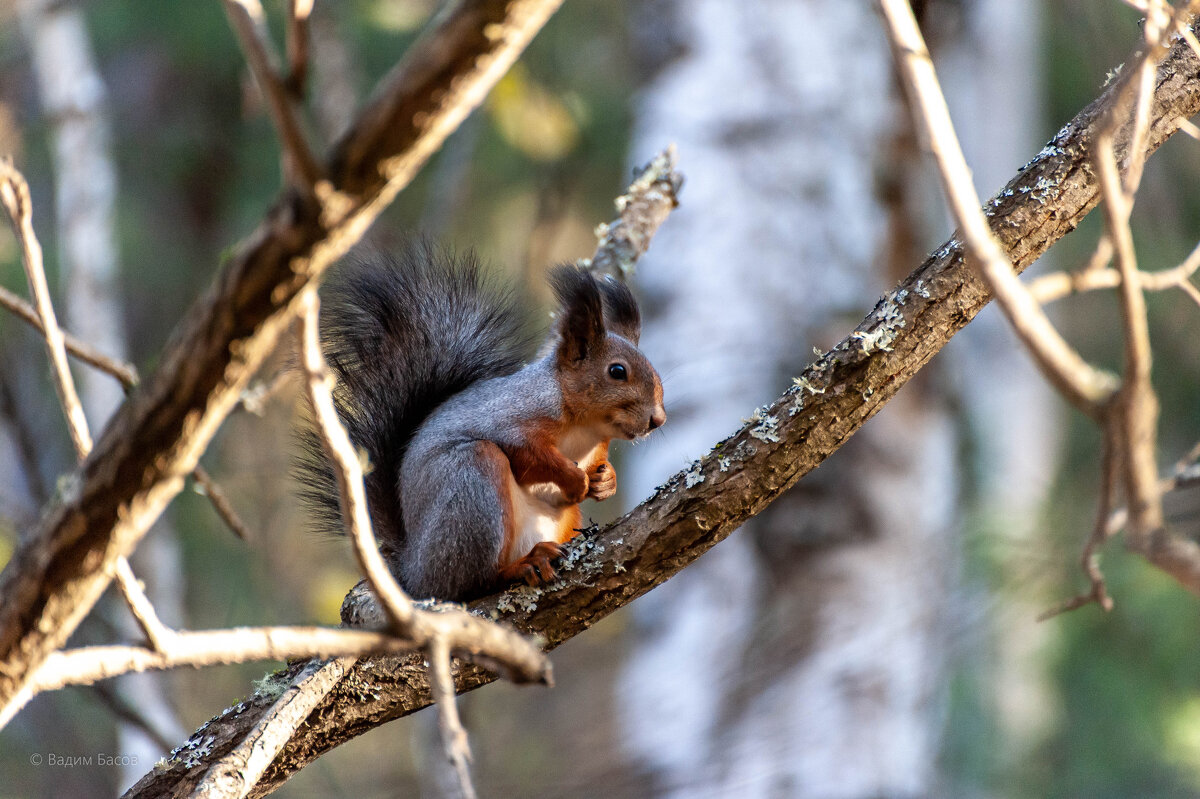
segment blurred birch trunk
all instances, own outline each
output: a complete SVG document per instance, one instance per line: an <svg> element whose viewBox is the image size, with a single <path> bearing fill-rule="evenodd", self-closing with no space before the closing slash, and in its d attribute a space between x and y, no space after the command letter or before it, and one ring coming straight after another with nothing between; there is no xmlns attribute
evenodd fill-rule
<svg viewBox="0 0 1200 799"><path fill-rule="evenodd" d="M83 13L79 6L44 0L22 0L18 7L23 33L30 51L44 115L53 127L56 239L65 306L65 322L72 332L113 358L128 360L124 312L119 281L115 221L117 186L104 82L96 67ZM130 706L142 724L117 723L117 753L133 759L120 778L122 788L139 778L165 752L161 741L177 741L185 734L167 698L162 674L129 674L115 681L120 701ZM130 560L160 616L169 624L178 625L182 619L183 570L174 533L161 521ZM85 368L77 373L80 394L93 436L97 436L122 401L123 389L112 377ZM123 636L136 640L140 633L120 601L110 606Z"/></svg>
<svg viewBox="0 0 1200 799"><path fill-rule="evenodd" d="M945 363L935 363L828 463L690 569L639 602L636 644L618 688L629 755L651 773L655 796L921 797L937 790L951 611L957 588L961 434L950 412ZM635 25L651 74L635 116L634 158L675 140L688 178L682 206L660 233L637 279L649 317L642 345L665 378L670 422L652 442L638 449L622 473L624 487L639 497L738 425L754 406L772 399L811 358L812 347L828 348L926 253L930 192L871 2L660 0L645 5ZM969 61L961 69L974 75L983 68ZM966 6L999 6L1009 0L990 0Z"/></svg>
<svg viewBox="0 0 1200 799"><path fill-rule="evenodd" d="M1060 464L1066 427L1065 408L1021 348L997 308L987 308L961 333L960 340L946 351L958 380L974 462L969 471L981 477L969 509L989 552L999 553L997 582L1009 587L1000 603L989 603L986 624L976 617L968 622L980 632L960 628L965 668L979 684L991 687L986 707L995 714L1001 745L993 753L994 769L1003 774L1033 753L1050 727L1057 703L1045 669L1044 649L1052 628L1035 620L1052 603L1039 588L1046 577L1047 552L1053 549L1037 526ZM935 60L981 196L992 196L1038 149L1058 126L1043 113L1043 0L974 0L962 4L953 27L945 31ZM1055 257L1053 250L1034 268L1042 272Z"/></svg>

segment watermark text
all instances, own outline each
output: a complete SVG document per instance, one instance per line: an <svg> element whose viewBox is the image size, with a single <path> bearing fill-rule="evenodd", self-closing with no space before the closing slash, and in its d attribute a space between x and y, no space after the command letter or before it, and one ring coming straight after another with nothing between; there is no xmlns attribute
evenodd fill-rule
<svg viewBox="0 0 1200 799"><path fill-rule="evenodd" d="M139 759L137 755L123 755L100 752L85 754L67 754L52 752L41 753L37 752L29 755L29 764L38 767L43 765L56 768L132 767L137 766Z"/></svg>

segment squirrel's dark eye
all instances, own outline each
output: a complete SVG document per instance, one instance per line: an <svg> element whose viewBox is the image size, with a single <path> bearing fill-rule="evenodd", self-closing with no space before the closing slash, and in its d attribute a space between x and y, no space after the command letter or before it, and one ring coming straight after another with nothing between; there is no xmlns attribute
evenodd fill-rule
<svg viewBox="0 0 1200 799"><path fill-rule="evenodd" d="M615 362L608 367L608 373L609 377L615 380L623 381L627 380L627 371L624 365Z"/></svg>

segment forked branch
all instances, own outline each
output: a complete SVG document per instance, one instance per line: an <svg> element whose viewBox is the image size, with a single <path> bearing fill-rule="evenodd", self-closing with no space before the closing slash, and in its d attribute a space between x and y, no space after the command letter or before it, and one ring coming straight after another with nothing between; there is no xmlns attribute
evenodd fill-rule
<svg viewBox="0 0 1200 799"><path fill-rule="evenodd" d="M10 705L44 660L64 643L110 581L117 559L129 553L180 488L219 425L290 321L298 294L350 245L507 69L562 0L460 0L438 16L435 25L411 49L337 147L315 197L286 189L259 229L237 249L221 271L211 291L195 305L177 330L153 378L140 386L113 418L92 454L70 483L75 488L45 514L38 530L21 544L0 576L0 706Z"/></svg>

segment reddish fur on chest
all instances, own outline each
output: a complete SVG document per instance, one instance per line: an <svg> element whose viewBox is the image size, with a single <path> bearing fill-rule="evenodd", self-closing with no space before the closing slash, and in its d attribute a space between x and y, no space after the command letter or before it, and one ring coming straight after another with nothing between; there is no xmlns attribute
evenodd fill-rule
<svg viewBox="0 0 1200 799"><path fill-rule="evenodd" d="M523 486L546 482L556 483L567 493L577 485L578 477L574 473L579 469L564 457L557 447L557 441L562 425L551 423L534 423L526 426L522 431L522 444L502 448L509 461L513 476L518 485Z"/></svg>
<svg viewBox="0 0 1200 799"><path fill-rule="evenodd" d="M576 464L565 456L557 446L563 434L563 425L551 422L528 424L522 431L522 444L501 448L508 461L513 479L518 486L524 487L541 483L553 483L561 489L569 504L563 507L556 526L555 540L562 544L575 536L581 524L582 516L578 503L585 498L588 485L586 470L607 458L608 443L604 442L591 453L588 462ZM505 534L498 566L506 572L526 555L516 551L520 532L511 513L506 514ZM515 498L507 496L507 508L511 511Z"/></svg>

